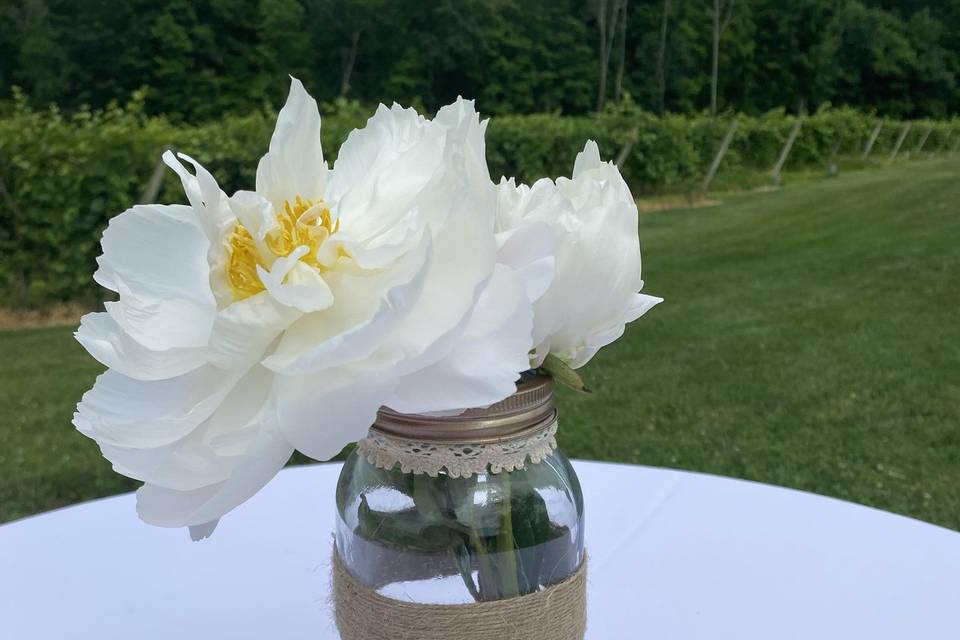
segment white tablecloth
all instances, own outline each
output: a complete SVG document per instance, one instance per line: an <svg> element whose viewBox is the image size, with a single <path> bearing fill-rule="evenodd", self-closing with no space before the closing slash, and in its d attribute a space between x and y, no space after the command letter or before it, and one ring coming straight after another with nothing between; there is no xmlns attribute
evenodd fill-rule
<svg viewBox="0 0 960 640"><path fill-rule="evenodd" d="M588 639L647 639L951 639L960 638L960 534L892 514L810 494L712 476L635 466L577 462L587 505L587 543L590 553ZM152 528L137 520L132 495L108 498L0 526L0 637L13 640L70 639L337 639L328 604L328 574L333 516L333 490L340 466L332 464L286 469L256 497L227 516L211 539L192 544L185 531Z"/></svg>

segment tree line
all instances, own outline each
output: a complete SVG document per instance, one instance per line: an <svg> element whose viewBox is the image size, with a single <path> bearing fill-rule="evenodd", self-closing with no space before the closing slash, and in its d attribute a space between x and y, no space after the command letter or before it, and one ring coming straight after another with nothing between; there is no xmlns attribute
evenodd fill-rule
<svg viewBox="0 0 960 640"><path fill-rule="evenodd" d="M754 115L778 108L812 111L826 104L851 106L893 117L944 117L960 109L960 0L531 0L0 0L0 110L19 86L37 108L54 103L66 111L123 102L145 87L147 113L176 120L201 121L254 111L281 102L289 73L300 77L320 100L395 101L432 111L459 95L477 98L481 111L496 115L543 112L583 115L624 100L657 114L736 111Z"/></svg>

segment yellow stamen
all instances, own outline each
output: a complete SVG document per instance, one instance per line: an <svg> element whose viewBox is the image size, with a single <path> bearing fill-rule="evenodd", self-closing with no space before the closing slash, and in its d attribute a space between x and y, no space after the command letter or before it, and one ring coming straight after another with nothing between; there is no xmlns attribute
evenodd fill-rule
<svg viewBox="0 0 960 640"><path fill-rule="evenodd" d="M284 201L283 210L276 214L277 227L266 234L263 245L275 257L284 257L300 246L308 246L310 251L300 260L320 271L326 268L317 261L317 253L321 245L334 233L339 230L339 220L333 222L330 209L322 201L316 203L298 196L292 202ZM238 222L228 241L229 256L227 278L236 300L240 300L256 294L265 289L257 273L257 265L268 270L272 257L261 255L250 232ZM346 255L341 247L337 256Z"/></svg>

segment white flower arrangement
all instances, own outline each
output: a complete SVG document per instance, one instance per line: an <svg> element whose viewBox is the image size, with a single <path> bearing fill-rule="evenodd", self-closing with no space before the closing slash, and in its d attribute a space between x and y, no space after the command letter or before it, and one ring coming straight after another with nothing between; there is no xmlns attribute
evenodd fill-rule
<svg viewBox="0 0 960 640"><path fill-rule="evenodd" d="M380 106L364 128L352 131L329 170L322 155L318 106L295 78L266 153L256 170L256 189L226 196L212 175L187 155L166 153L163 160L180 176L189 205L137 205L112 219L104 233L95 281L120 295L101 312L85 315L75 337L107 369L79 404L73 420L78 430L96 441L117 472L144 482L138 493L138 513L148 524L190 528L193 537L209 536L220 517L252 496L284 466L294 450L324 461L365 436L381 405L406 413L451 412L491 405L512 394L522 371L541 366L561 378L579 380L573 372L661 299L641 294L637 207L615 165L602 162L592 141L576 159L572 179L542 180L531 186L491 182L485 159L484 128L472 102L458 99L429 120L410 109Z"/></svg>

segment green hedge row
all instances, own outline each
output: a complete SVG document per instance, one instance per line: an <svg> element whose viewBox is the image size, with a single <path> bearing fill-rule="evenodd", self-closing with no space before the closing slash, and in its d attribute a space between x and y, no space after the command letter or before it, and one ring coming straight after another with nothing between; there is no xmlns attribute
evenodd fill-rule
<svg viewBox="0 0 960 640"><path fill-rule="evenodd" d="M596 139L605 157L614 158L629 144L629 152L620 167L636 195L667 190L695 189L706 172L731 122L731 117L712 118L669 115L663 119L641 111L611 111L599 116L574 118L548 115L502 116L490 122L487 138L488 158L492 175L515 175L526 180L547 176L568 175L572 168L572 158L587 138ZM826 167L832 155L859 156L877 124L883 124L871 154L874 159L889 155L905 123L881 119L850 109L829 109L805 117L787 163L788 168ZM721 171L770 169L775 163L797 119L776 110L761 117L736 116L738 127L732 144L721 166ZM929 130L923 149L924 153L949 150L960 138L960 124L952 121L914 121L901 148L901 153L914 150Z"/></svg>
<svg viewBox="0 0 960 640"><path fill-rule="evenodd" d="M34 306L63 301L95 301L100 294L90 279L99 250L99 237L108 219L139 200L165 146L191 154L212 171L227 192L252 187L257 161L267 146L275 114L257 113L196 127L178 125L161 118L145 118L137 98L129 105L100 112L82 111L67 117L55 110L40 112L29 109L21 99L0 125L0 306ZM631 107L620 107L592 117L566 117L544 114L493 118L487 132L488 159L492 176L509 175L529 182L544 176L570 175L574 157L588 138L596 139L605 157L616 158L627 145L630 149L620 168L636 193L690 189L700 181L730 123L730 117L715 119L671 115L661 119ZM858 155L879 119L853 110L833 108L806 117L788 164L792 168L824 166L833 153ZM738 132L721 171L766 169L773 165L796 119L777 111L758 118L738 117ZM322 137L329 162L350 130L363 123L368 111L349 102L326 106ZM929 129L924 152L949 149L960 137L953 122L915 122L902 150L913 150ZM875 158L889 153L903 124L887 121L875 146ZM183 202L182 191L172 172L166 172L159 201Z"/></svg>

